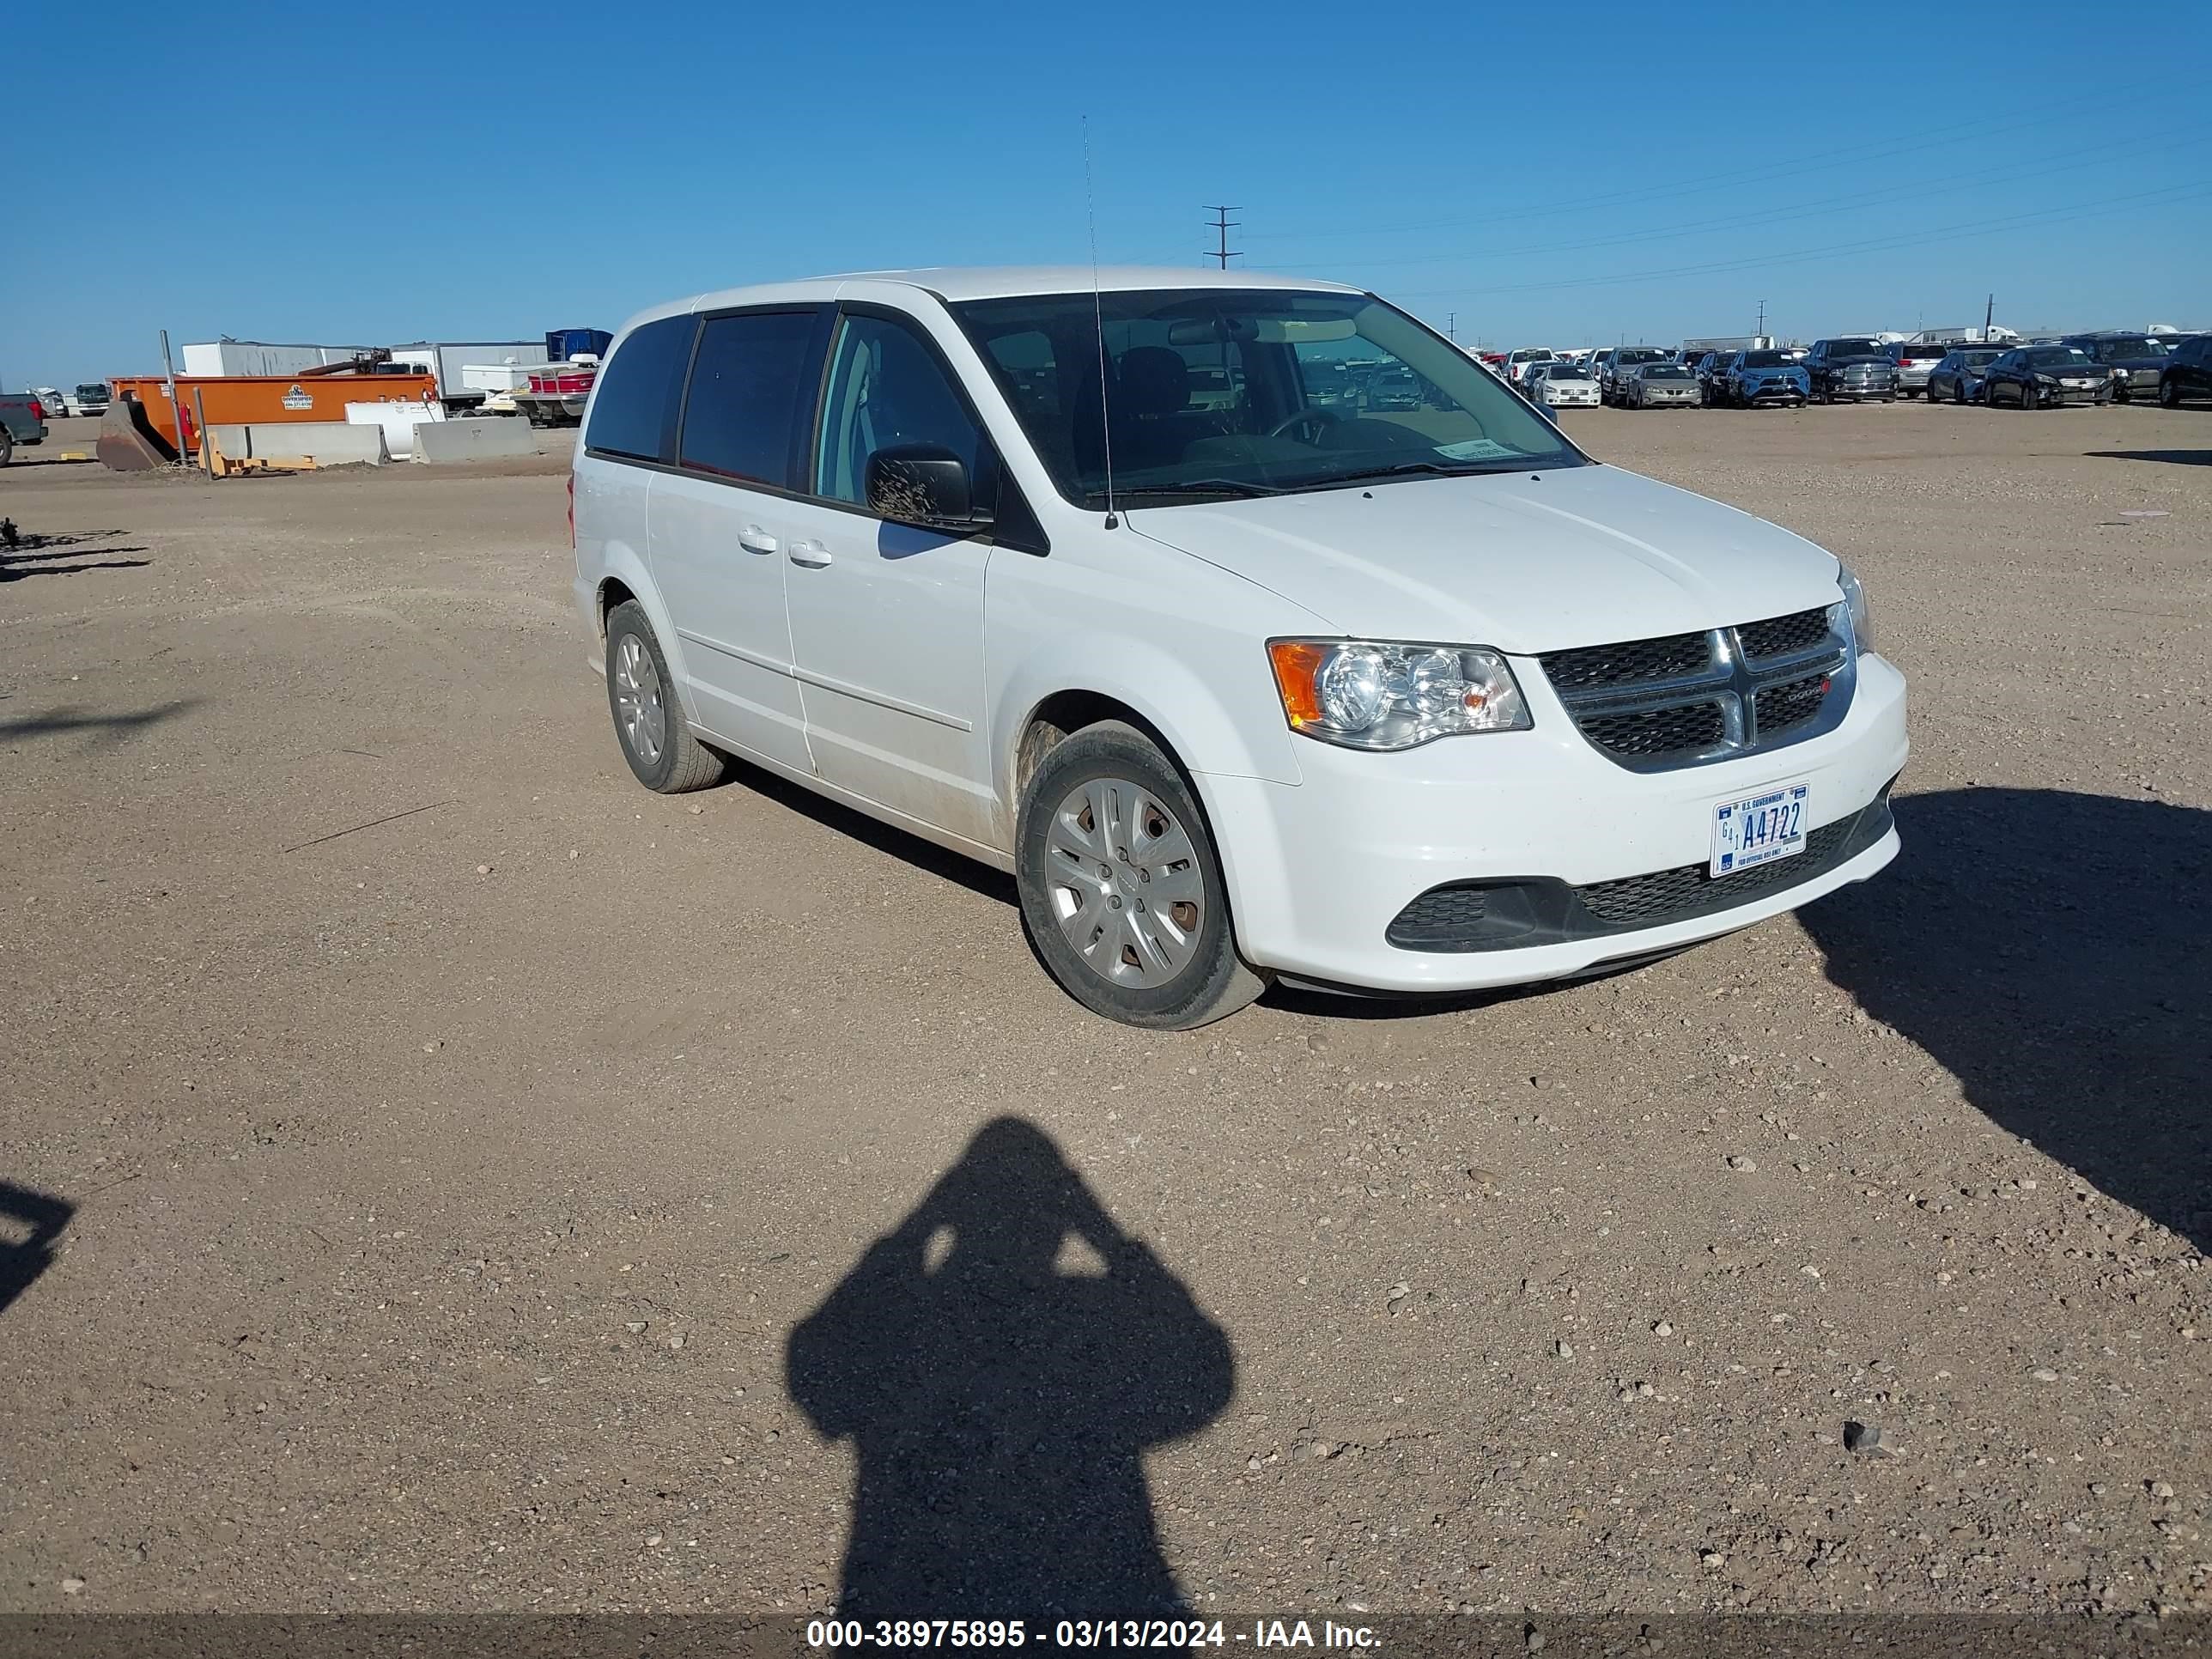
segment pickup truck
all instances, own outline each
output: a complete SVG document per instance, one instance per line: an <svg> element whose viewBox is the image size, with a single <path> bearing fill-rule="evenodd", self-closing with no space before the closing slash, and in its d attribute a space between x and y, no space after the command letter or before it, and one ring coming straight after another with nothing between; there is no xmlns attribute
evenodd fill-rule
<svg viewBox="0 0 2212 1659"><path fill-rule="evenodd" d="M30 393L0 393L0 466L8 464L17 444L34 445L42 442L47 434L46 421L49 411L41 399ZM51 411L58 418L62 411Z"/></svg>

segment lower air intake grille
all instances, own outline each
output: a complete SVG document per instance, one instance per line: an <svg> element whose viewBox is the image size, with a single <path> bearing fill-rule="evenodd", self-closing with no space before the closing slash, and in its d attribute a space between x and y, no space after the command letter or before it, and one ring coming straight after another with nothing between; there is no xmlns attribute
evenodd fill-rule
<svg viewBox="0 0 2212 1659"><path fill-rule="evenodd" d="M1717 878L1710 876L1706 864L1692 865L1574 889L1583 907L1601 921L1615 926L1651 927L1720 906L1744 902L1763 892L1810 879L1826 867L1856 821L1848 820L1809 832L1803 853Z"/></svg>

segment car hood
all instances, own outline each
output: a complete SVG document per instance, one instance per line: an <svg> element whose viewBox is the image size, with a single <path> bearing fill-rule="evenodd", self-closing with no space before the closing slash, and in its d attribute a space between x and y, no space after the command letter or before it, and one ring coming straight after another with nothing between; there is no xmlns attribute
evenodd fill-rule
<svg viewBox="0 0 2212 1659"><path fill-rule="evenodd" d="M1795 534L1724 505L1612 466L1595 465L1456 478L1437 477L1212 504L1133 510L1127 519L1139 533L1239 575L1310 611L1329 629L1352 635L1489 646L1518 655L1707 629L1789 613L1838 599L1836 557Z"/></svg>

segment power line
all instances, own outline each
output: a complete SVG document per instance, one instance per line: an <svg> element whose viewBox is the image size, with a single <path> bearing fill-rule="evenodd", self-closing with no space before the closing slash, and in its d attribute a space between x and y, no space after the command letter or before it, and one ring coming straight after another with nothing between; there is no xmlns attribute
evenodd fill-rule
<svg viewBox="0 0 2212 1659"><path fill-rule="evenodd" d="M1542 253L1555 253L1638 244L1754 226L1759 227L1823 216L1838 207L1873 207L1921 198L1929 190L1959 185L1989 185L2028 182L2063 172L2102 166L2119 158L2101 153L2161 147L2170 137L2204 130L2199 122L2140 138L2116 140L1960 174L1935 176L1833 197L1793 203L1782 210L1767 210L1584 240L1545 244ZM1364 269L1527 258L1525 246L1478 254L1431 254L1383 260L1333 260L1273 264L1272 270L1339 270L1352 263Z"/></svg>
<svg viewBox="0 0 2212 1659"><path fill-rule="evenodd" d="M1777 254L1583 278L1555 278L1529 283L1393 292L1393 297L1402 299L1544 291L1559 289L1619 285L1650 280L1751 270L1811 260L1838 261L1846 255L1886 251L1926 242L1929 234L1923 228L1897 235ZM1948 223L1943 234L2004 229L2025 224L2088 216L2117 206L2157 198L2185 200L2212 192L2212 184L2173 186L2044 210L1984 222Z"/></svg>
<svg viewBox="0 0 2212 1659"><path fill-rule="evenodd" d="M1765 182L1841 166L1858 166L1960 143L1966 137L1995 137L2032 128L2059 125L2052 117L2039 116L1993 126L1975 121L1926 130L1920 141L1876 148L1888 140L1871 141L1793 161L1773 163L1581 198L1547 199L1525 213L1512 215L1516 221L1549 217L1591 208L1692 195L1717 185ZM1495 227L1501 220L1496 211L1474 217L1429 220L1415 223L1304 233L1285 231L1261 234L1261 240L1278 238L1318 241L1369 236L1389 236L1464 226Z"/></svg>
<svg viewBox="0 0 2212 1659"><path fill-rule="evenodd" d="M1240 207L1208 204L1208 210L1217 216L1208 223L1217 233L1218 244L1215 249L1208 251L1207 257L1217 258L1220 268L1226 270L1231 258L1243 257L1242 250L1229 249L1227 234L1231 228L1241 228L1241 222L1229 218L1231 213L1242 210Z"/></svg>

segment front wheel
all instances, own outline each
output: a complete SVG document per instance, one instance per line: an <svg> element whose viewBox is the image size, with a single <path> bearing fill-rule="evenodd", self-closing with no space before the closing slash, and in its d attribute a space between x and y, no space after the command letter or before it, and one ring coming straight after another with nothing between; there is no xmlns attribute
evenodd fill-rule
<svg viewBox="0 0 2212 1659"><path fill-rule="evenodd" d="M1265 981L1237 957L1218 858L1205 817L1180 771L1144 733L1121 721L1106 721L1076 732L1047 753L1023 791L1017 830L1016 882L1024 927L1040 958L1060 986L1091 1011L1121 1023L1152 1029L1188 1030L1243 1008L1265 989Z"/></svg>
<svg viewBox="0 0 2212 1659"><path fill-rule="evenodd" d="M1953 383L1953 403L1962 407L1967 401L1964 380L1957 380Z"/></svg>
<svg viewBox="0 0 2212 1659"><path fill-rule="evenodd" d="M2168 410L2179 408L2183 401L2179 383L2170 379L2162 379L2160 384L2158 396L2160 406Z"/></svg>
<svg viewBox="0 0 2212 1659"><path fill-rule="evenodd" d="M2040 408L2041 398L2039 389L2033 386L2023 386L2020 390L2020 407L2022 411L2031 411Z"/></svg>
<svg viewBox="0 0 2212 1659"><path fill-rule="evenodd" d="M12 433L3 425L0 425L0 465L6 465L12 459L14 442Z"/></svg>

